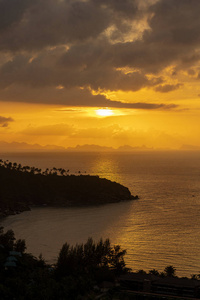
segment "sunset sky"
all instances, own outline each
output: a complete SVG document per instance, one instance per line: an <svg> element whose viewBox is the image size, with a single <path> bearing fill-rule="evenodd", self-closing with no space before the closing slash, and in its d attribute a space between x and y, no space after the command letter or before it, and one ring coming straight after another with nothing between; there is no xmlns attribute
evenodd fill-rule
<svg viewBox="0 0 200 300"><path fill-rule="evenodd" d="M149 147L178 149L184 145L200 147L200 6L200 0L33 0L0 0L0 141L11 142L25 142L31 144L37 143L44 146L48 144L67 147L88 144L117 147L124 145L139 147L143 145Z"/></svg>

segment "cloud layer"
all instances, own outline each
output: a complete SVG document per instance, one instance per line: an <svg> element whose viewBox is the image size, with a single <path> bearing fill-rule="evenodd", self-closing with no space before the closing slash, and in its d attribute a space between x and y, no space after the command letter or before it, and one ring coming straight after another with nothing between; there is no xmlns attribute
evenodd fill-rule
<svg viewBox="0 0 200 300"><path fill-rule="evenodd" d="M6 117L0 116L0 127L7 127L9 123L14 121L12 118L8 117Z"/></svg>
<svg viewBox="0 0 200 300"><path fill-rule="evenodd" d="M36 102L74 106L102 106L150 109L162 109L175 108L175 104L163 103L165 104L148 103L146 99L142 102L125 103L121 101L112 101L99 94L104 91L138 91L144 88L152 89L158 93L167 93L183 87L183 83L178 80L177 74L182 70L194 73L200 58L199 48L200 44L200 2L193 0L166 0L150 1L126 0L122 1L110 0L47 0L0 0L0 101L11 101ZM174 68L173 84L162 72L168 68ZM92 95L91 90L100 95Z"/></svg>

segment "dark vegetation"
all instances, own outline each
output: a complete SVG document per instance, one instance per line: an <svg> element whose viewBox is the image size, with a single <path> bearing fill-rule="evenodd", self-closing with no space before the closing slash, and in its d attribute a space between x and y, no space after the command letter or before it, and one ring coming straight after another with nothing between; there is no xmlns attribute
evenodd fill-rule
<svg viewBox="0 0 200 300"><path fill-rule="evenodd" d="M36 258L32 255L25 252L26 246L24 240L15 240L14 232L11 229L4 233L2 226L0 229L0 299L43 299L47 300L54 299L94 299L93 296L99 292L94 292L95 285L101 284L105 279L114 283L118 276L127 272L128 270L125 265L124 258L126 251L121 249L120 245L112 246L107 238L105 241L101 240L96 244L90 237L85 244L71 246L65 243L60 251L57 262L54 266L47 265L42 257Z"/></svg>
<svg viewBox="0 0 200 300"><path fill-rule="evenodd" d="M175 297L189 293L192 295L190 299L195 297L200 298L200 274L193 274L190 279L177 277L175 268L171 265L166 267L162 273L153 268L148 273L141 269L136 273L131 273L127 267L124 258L126 251L118 245L111 246L109 239L95 243L90 237L85 244L73 246L65 243L60 251L56 264L51 266L45 262L42 255L38 258L27 252L25 240L16 240L12 229L5 232L0 226L0 299L31 300L63 300L67 299L72 300L100 299L104 300L111 299L119 300L140 299L163 299L162 293L171 293L164 299L175 299ZM43 170L36 168L0 160L0 217L20 212L29 209L33 205L70 206L68 205L93 205L133 199L137 199L137 196L132 196L127 188L117 183L96 176L82 175L69 175L69 171L62 169ZM109 286L105 293L105 282Z"/></svg>
<svg viewBox="0 0 200 300"><path fill-rule="evenodd" d="M172 266L167 266L162 273L152 268L148 273L141 269L136 273L131 273L130 269L126 268L124 257L127 252L118 245L111 246L109 239L103 241L102 239L96 243L90 237L85 244L81 244L74 246L65 243L60 251L57 261L54 266L47 264L41 254L38 259L31 254L26 252L26 244L24 240L16 240L13 230L4 231L0 226L0 299L5 300L9 300L13 299L18 300L66 300L87 300L94 299L109 300L113 299L117 300L142 299L163 299L163 291L170 283L175 291L178 281L178 292L183 293L186 289L185 283L190 286L195 286L195 290L200 287L199 279L200 275L193 275L191 279L184 278L181 284L181 278L176 277L176 269ZM147 295L146 283L152 280L152 284L161 282L162 286L162 291L154 292L150 291ZM165 299L174 299L172 290L170 288L170 296L165 296ZM124 282L129 283L128 289L124 289Z"/></svg>
<svg viewBox="0 0 200 300"><path fill-rule="evenodd" d="M129 200L138 198L138 196L132 196L129 189L120 184L97 176L83 175L69 175L69 170L52 168L51 170L47 169L43 171L40 169L0 160L0 215L3 216L16 213L30 209L30 206L37 205L63 206L90 205L94 205Z"/></svg>

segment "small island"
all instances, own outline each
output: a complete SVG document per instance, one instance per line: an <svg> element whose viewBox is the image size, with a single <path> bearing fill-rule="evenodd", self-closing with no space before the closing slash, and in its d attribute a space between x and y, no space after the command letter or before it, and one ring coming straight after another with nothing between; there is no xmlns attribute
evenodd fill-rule
<svg viewBox="0 0 200 300"><path fill-rule="evenodd" d="M138 196L132 196L128 188L120 184L98 176L84 175L81 174L77 175L69 174L69 172L61 168L57 169L57 168L43 170L33 167L25 166L7 161L0 160L0 215L1 217L22 212L26 210L30 210L30 206L61 206L65 207L72 206L80 206L97 205L116 202L138 199Z"/></svg>

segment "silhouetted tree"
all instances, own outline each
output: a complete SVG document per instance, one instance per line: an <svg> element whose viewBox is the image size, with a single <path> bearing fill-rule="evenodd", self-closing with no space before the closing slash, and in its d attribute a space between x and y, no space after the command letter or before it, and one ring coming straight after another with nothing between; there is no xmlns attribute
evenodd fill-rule
<svg viewBox="0 0 200 300"><path fill-rule="evenodd" d="M14 242L15 240L15 236L13 230L8 230L5 234L3 231L3 227L1 227L0 230L0 244L6 248L8 250L13 250Z"/></svg>
<svg viewBox="0 0 200 300"><path fill-rule="evenodd" d="M22 169L22 165L20 164L18 164L18 168L17 168L20 172Z"/></svg>
<svg viewBox="0 0 200 300"><path fill-rule="evenodd" d="M149 271L149 274L156 275L154 276L159 276L159 274L158 270L154 269L153 269Z"/></svg>
<svg viewBox="0 0 200 300"><path fill-rule="evenodd" d="M99 269L105 270L109 270L110 272L114 272L114 274L118 275L128 270L125 266L124 255L126 254L126 250L122 250L119 245L111 246L109 239L103 241L102 239L97 243L94 242L92 238L89 238L87 242L84 245L82 244L74 246L71 246L67 243L64 244L59 254L56 269L59 276L68 276L74 274L92 274L96 273Z"/></svg>
<svg viewBox="0 0 200 300"><path fill-rule="evenodd" d="M174 277L176 272L176 268L170 265L171 266L167 266L164 270L165 275L169 277Z"/></svg>
<svg viewBox="0 0 200 300"><path fill-rule="evenodd" d="M22 240L23 239L20 239L16 240L16 241L13 248L14 248L14 250L19 252L24 253L26 249L26 244L24 239Z"/></svg>
<svg viewBox="0 0 200 300"><path fill-rule="evenodd" d="M147 274L146 271L145 271L142 269L141 269L137 271L138 274L142 274L143 275Z"/></svg>
<svg viewBox="0 0 200 300"><path fill-rule="evenodd" d="M64 175L66 171L67 170L60 168L62 169L59 169L61 175L64 176Z"/></svg>
<svg viewBox="0 0 200 300"><path fill-rule="evenodd" d="M6 249L10 251L13 250L23 253L25 252L26 248L25 240L20 239L16 240L15 235L13 230L9 230L6 232L4 232L4 228L2 227L0 227L0 244Z"/></svg>
<svg viewBox="0 0 200 300"><path fill-rule="evenodd" d="M113 271L118 275L124 272L125 270L125 264L126 266L124 259L125 253L126 255L126 250L122 250L120 245L115 245L110 251L110 266Z"/></svg>

